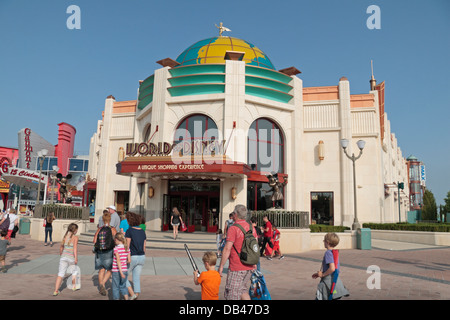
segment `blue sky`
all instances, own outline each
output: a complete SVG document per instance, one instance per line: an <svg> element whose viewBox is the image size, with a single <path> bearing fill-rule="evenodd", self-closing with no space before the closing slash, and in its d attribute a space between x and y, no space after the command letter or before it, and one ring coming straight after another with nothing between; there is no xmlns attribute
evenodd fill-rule
<svg viewBox="0 0 450 320"><path fill-rule="evenodd" d="M72 124L77 130L75 149L78 154L88 154L90 138L94 133L104 107L104 99L111 94L118 100L135 100L139 81L151 75L159 66L156 61L168 57L175 58L193 42L219 34L214 25L220 22L232 30L228 35L244 39L256 45L268 55L277 69L294 66L302 71L301 77L305 87L314 86L337 85L339 78L345 75L349 80L352 94L369 92L370 60L374 61L375 78L386 83L386 111L405 158L412 154L425 163L427 171L427 183L440 205L450 188L450 171L448 167L450 156L450 77L450 1L446 0L388 0L320 0L314 1L296 0L262 1L244 0L214 1L184 0L126 0L44 0L40 1L0 0L0 103L2 130L0 146L17 147L17 132L24 127L29 127L50 142L57 144L57 123L64 122ZM70 15L65 12L70 5L77 5L81 10L81 30L69 30L65 24ZM366 11L370 5L377 5L381 11L381 29L369 30L365 24L370 15Z"/></svg>

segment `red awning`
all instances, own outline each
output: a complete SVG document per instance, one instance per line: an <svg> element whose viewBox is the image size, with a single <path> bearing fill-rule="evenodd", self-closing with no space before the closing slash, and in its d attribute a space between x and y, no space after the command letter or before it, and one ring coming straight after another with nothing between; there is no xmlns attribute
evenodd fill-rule
<svg viewBox="0 0 450 320"><path fill-rule="evenodd" d="M248 175L251 170L249 165L229 160L224 157L214 157L207 158L205 157L197 159L193 157L178 158L174 158L170 156L159 156L161 157L150 156L146 157L129 157L117 164L117 174L126 175L133 175L133 177L142 178L160 177L163 178L178 178L182 177L191 178L195 177L208 178L217 178Z"/></svg>

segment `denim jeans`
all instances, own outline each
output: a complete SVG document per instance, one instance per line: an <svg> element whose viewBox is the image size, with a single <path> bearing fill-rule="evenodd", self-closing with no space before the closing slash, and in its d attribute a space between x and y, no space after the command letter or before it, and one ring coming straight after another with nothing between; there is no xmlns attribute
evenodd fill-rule
<svg viewBox="0 0 450 320"><path fill-rule="evenodd" d="M113 249L110 250L102 252L96 252L95 257L95 270L99 270L104 269L109 272L112 268L113 260Z"/></svg>
<svg viewBox="0 0 450 320"><path fill-rule="evenodd" d="M143 266L145 262L145 255L132 255L131 258L131 262L128 270L131 275L132 273L133 289L135 293L139 293L141 292L140 285L140 277ZM131 285L129 281L127 281L127 287L130 287Z"/></svg>
<svg viewBox="0 0 450 320"><path fill-rule="evenodd" d="M123 272L126 278L122 278L120 272L112 272L112 296L113 300L119 300L120 298L120 294L124 295L122 296L128 295L128 292L126 284L127 284L127 278L128 272Z"/></svg>
<svg viewBox="0 0 450 320"><path fill-rule="evenodd" d="M52 242L52 231L53 231L52 227L45 227L45 243L47 243L47 239L49 235L50 242Z"/></svg>

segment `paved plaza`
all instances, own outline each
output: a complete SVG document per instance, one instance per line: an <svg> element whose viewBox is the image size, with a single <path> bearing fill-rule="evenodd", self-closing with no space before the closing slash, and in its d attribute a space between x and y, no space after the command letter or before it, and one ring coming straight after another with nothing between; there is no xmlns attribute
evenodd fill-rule
<svg viewBox="0 0 450 320"><path fill-rule="evenodd" d="M372 240L372 250L341 250L341 278L351 295L341 300L450 300L450 248L429 246L414 244ZM111 300L111 290L107 284L108 296L101 296L97 289L97 273L94 269L94 257L91 244L79 244L79 264L82 274L82 289L74 293L63 285L60 296L52 297L59 261L59 243L55 243L52 247L31 239L29 235L18 234L12 242L6 257L7 273L0 274L0 300ZM142 273L141 284L142 292L138 300L201 300L200 287L194 285L192 278L192 268L184 250L172 250L152 249L151 241L146 256L145 268ZM310 277L320 266L324 250L315 250L306 253L288 254L282 261L276 258L271 261L262 258L261 267L273 300L302 300L309 301L314 300L317 281ZM198 265L202 270L201 251L192 251ZM224 275L220 289L220 299L223 300L223 291L226 283ZM182 234L178 241L183 242Z"/></svg>

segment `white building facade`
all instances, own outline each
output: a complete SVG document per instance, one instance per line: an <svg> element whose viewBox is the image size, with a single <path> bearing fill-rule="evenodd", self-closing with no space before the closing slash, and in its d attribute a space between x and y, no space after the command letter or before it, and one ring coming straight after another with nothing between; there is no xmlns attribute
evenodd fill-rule
<svg viewBox="0 0 450 320"><path fill-rule="evenodd" d="M144 216L149 230L168 230L171 208L176 207L181 211L190 231L214 231L222 226L237 204L244 204L251 210L266 210L278 206L281 210L310 212L310 223L352 226L355 219L354 206L354 190L352 161L348 159L340 145L340 139L349 139L348 153L357 155L359 151L356 142L363 139L366 143L362 155L356 162L357 217L360 223L405 221L408 206L407 187L398 195L396 185L399 181L408 181L407 167L384 110L384 84L371 83L371 88L365 94L351 94L349 81L343 76L334 86L312 87L304 88L298 70L293 67L277 71L264 53L244 40L228 37L216 37L200 41L187 49L175 60L167 58L158 62L163 66L140 83L137 101L116 101L112 95L106 99L103 116L91 141L89 176L96 184L96 222L108 204L115 204L119 211L133 211ZM271 199L275 191L269 186L267 175L275 173L279 177L282 200L278 202Z"/></svg>

